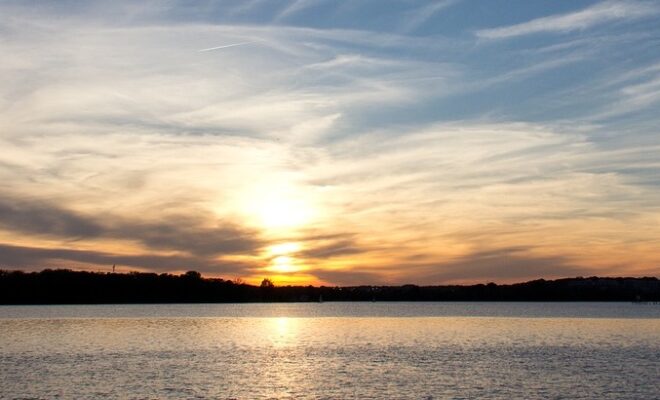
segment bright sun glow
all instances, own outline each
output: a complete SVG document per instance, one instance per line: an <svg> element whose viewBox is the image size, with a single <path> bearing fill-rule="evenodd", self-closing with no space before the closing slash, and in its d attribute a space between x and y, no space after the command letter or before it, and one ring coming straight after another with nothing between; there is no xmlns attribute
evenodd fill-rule
<svg viewBox="0 0 660 400"><path fill-rule="evenodd" d="M270 269L275 272L282 273L296 272L299 268L295 265L295 261L292 257L281 255L283 256L278 256L272 259Z"/></svg>
<svg viewBox="0 0 660 400"><path fill-rule="evenodd" d="M269 180L253 181L241 196L244 200L240 205L241 209L260 230L264 236L275 241L288 236L294 236L299 229L304 229L317 222L319 212L317 208L318 200L313 190L307 190L303 187L295 184L295 177L285 176L268 176ZM301 243L278 241L267 248L260 256L267 263L264 267L262 272L272 276L273 274L281 276L292 277L307 269L305 264L298 254L303 247Z"/></svg>
<svg viewBox="0 0 660 400"><path fill-rule="evenodd" d="M274 256L285 255L293 253L298 252L301 248L300 244L295 242L284 242L286 243L281 243L274 245L269 248L269 254Z"/></svg>
<svg viewBox="0 0 660 400"><path fill-rule="evenodd" d="M262 224L267 228L289 228L304 225L310 219L311 213L311 209L303 200L274 195L265 198L261 200L257 211L257 214Z"/></svg>
<svg viewBox="0 0 660 400"><path fill-rule="evenodd" d="M308 224L313 218L315 214L314 202L308 193L292 184L285 181L276 183L274 181L266 184L262 182L256 183L252 190L247 194L247 198L244 203L246 212L253 218L255 223L268 230L279 232L294 229Z"/></svg>
<svg viewBox="0 0 660 400"><path fill-rule="evenodd" d="M271 258L270 264L268 269L273 272L284 273L296 272L300 270L300 267L293 255L301 249L300 244L295 242L284 242L286 243L281 243L271 246L268 250L268 254Z"/></svg>

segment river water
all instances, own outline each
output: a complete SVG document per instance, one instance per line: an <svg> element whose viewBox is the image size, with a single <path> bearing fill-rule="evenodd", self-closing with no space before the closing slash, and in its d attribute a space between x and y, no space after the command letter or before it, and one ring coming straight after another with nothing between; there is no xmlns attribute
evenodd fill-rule
<svg viewBox="0 0 660 400"><path fill-rule="evenodd" d="M289 304L22 306L0 306L0 399L445 399L560 399L660 399L660 305L615 303L297 303Z"/></svg>

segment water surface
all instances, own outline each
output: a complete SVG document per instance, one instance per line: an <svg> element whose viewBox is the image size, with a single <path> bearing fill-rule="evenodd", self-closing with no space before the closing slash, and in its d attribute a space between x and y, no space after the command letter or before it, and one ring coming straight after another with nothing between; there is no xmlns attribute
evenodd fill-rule
<svg viewBox="0 0 660 400"><path fill-rule="evenodd" d="M622 303L327 303L313 304L148 305L56 306L0 306L0 399L29 398L218 399L299 398L441 399L446 398L558 398L651 399L660 397L660 306Z"/></svg>

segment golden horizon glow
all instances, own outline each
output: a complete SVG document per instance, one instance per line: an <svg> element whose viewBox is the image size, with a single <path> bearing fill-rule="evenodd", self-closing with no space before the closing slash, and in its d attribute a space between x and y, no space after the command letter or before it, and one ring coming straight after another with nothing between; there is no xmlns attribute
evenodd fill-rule
<svg viewBox="0 0 660 400"><path fill-rule="evenodd" d="M281 255L283 256L278 256L273 259L269 270L279 273L285 273L296 272L300 269L295 265L295 261L292 257Z"/></svg>
<svg viewBox="0 0 660 400"><path fill-rule="evenodd" d="M270 258L269 266L265 270L279 274L285 274L298 272L303 269L299 260L294 257L296 253L302 249L300 243L294 242L286 242L273 245L268 248L268 255Z"/></svg>

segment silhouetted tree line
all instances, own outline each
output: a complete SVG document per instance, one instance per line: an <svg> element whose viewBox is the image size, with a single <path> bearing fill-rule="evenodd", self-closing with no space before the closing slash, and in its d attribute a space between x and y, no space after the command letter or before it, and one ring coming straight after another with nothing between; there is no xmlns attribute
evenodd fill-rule
<svg viewBox="0 0 660 400"><path fill-rule="evenodd" d="M321 298L325 301L660 301L660 280L654 277L636 278L615 278L583 277L552 280L536 280L523 283L500 285L494 283L473 285L421 286L414 285L392 286L321 287L305 286L277 286L266 278L259 287L229 280L202 277L200 273L193 271L180 275L148 273L105 273L47 269L40 272L29 272L0 270L0 304L73 304L96 303L203 303L226 302L308 302L317 301Z"/></svg>

